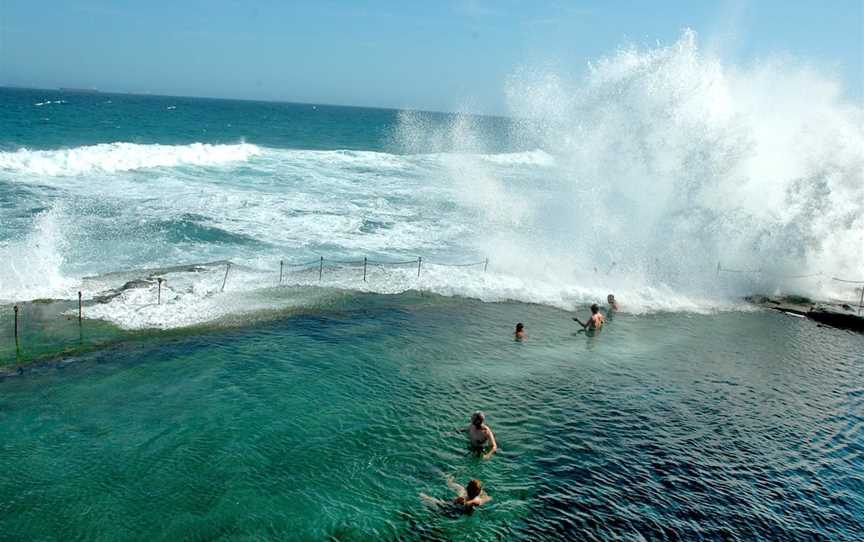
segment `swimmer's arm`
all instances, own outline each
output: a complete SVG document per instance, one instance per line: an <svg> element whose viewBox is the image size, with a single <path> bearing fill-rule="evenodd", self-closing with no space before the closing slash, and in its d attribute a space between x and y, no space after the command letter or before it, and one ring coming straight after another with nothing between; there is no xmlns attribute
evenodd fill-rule
<svg viewBox="0 0 864 542"><path fill-rule="evenodd" d="M446 478L447 485L460 497L466 497L467 493L464 487L460 484L456 483L452 475L448 475Z"/></svg>
<svg viewBox="0 0 864 542"><path fill-rule="evenodd" d="M491 445L489 450L485 455L484 453L483 459L488 459L492 457L492 456L498 449L496 440L494 434L491 429L487 428L486 433Z"/></svg>
<svg viewBox="0 0 864 542"><path fill-rule="evenodd" d="M479 506L488 502L493 499L484 492L476 497L470 500L466 500L463 504L467 506Z"/></svg>

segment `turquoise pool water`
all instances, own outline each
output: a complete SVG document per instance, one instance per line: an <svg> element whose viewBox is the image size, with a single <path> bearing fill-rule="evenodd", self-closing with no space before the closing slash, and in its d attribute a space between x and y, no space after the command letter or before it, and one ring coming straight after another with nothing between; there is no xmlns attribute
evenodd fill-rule
<svg viewBox="0 0 864 542"><path fill-rule="evenodd" d="M569 313L535 305L478 302L409 293L395 296L344 294L313 311L237 329L220 329L168 339L138 338L100 351L37 366L0 382L0 539L71 539L514 540L606 539L729 540L762 539L855 540L864 511L862 433L864 426L864 337L770 312L733 312L708 315L619 315L595 338L576 333ZM471 516L449 518L423 505L419 493L448 498L447 474L462 482L479 477L494 500ZM456 431L476 408L484 410L502 448L490 461L476 458ZM516 320L525 322L529 340L515 344L510 333Z"/></svg>

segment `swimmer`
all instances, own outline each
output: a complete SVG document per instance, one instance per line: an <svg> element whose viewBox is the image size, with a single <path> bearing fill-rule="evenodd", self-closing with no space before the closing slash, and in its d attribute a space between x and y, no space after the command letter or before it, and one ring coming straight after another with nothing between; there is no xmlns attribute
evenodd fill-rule
<svg viewBox="0 0 864 542"><path fill-rule="evenodd" d="M607 297L608 308L608 312L617 312L619 309L619 307L616 300L614 295L610 293Z"/></svg>
<svg viewBox="0 0 864 542"><path fill-rule="evenodd" d="M515 328L514 337L516 341L520 341L528 337L527 336L524 331L524 327L523 323L517 323Z"/></svg>
<svg viewBox="0 0 864 542"><path fill-rule="evenodd" d="M599 311L599 306L596 304L592 304L590 308L592 314L588 321L584 323L574 316L572 319L582 326L586 331L595 331L601 328L605 322L605 318Z"/></svg>
<svg viewBox="0 0 864 542"><path fill-rule="evenodd" d="M475 479L470 480L465 488L453 481L452 476L447 476L447 484L457 495L454 499L450 501L434 498L422 493L420 495L423 500L430 504L442 507L446 507L452 511L461 514L471 514L475 508L489 502L492 498L482 489L482 484L479 480Z"/></svg>
<svg viewBox="0 0 864 542"><path fill-rule="evenodd" d="M498 449L496 440L493 432L485 423L485 417L484 413L480 411L475 411L471 418L471 424L459 430L468 433L469 440L471 448L478 451L483 452L482 458L487 461Z"/></svg>

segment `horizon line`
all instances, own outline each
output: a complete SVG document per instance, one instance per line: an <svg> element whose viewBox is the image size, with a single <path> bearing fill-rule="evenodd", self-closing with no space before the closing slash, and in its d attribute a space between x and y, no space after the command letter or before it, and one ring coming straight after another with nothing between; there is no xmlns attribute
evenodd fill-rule
<svg viewBox="0 0 864 542"><path fill-rule="evenodd" d="M0 83L0 89L52 91L57 92L65 92L81 94L95 94L129 96L142 96L160 98L169 98L215 100L257 103L266 103L315 106L342 108L368 109L388 111L400 111L446 115L468 115L482 117L509 119L516 118L507 115L499 114L444 111L416 108L403 108L367 105L325 103L320 102L293 101L281 99L264 99L194 95L167 94L155 93L147 91L118 91L110 90L104 91L94 87L45 87Z"/></svg>

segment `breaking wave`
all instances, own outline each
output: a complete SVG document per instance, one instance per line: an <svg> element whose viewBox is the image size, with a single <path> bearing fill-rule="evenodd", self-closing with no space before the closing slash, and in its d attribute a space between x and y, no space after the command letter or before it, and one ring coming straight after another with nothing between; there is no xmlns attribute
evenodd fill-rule
<svg viewBox="0 0 864 542"><path fill-rule="evenodd" d="M754 292L794 291L818 297L838 295L843 288L831 276L860 278L864 264L864 113L845 98L841 84L815 68L780 59L747 66L731 66L700 50L695 33L687 30L677 43L646 50L624 49L591 65L585 77L527 67L514 74L506 90L513 123L509 133L516 147L539 149L537 167L528 173L491 167L488 159L464 153L452 157L447 167L461 205L472 210L483 234L473 237L476 249L517 274L561 285L640 285L644 288L662 288L696 297L737 296ZM456 148L484 149L487 136L471 118L455 117L447 137L434 137ZM429 142L422 117L406 113L399 131L409 146Z"/></svg>
<svg viewBox="0 0 864 542"><path fill-rule="evenodd" d="M216 145L201 143L185 145L164 145L152 144L146 145L121 142L106 144L102 144L59 150L32 150L22 149L12 152L0 152L0 170L36 175L57 176L70 176L94 173L112 173L162 167L174 167L186 165L200 166L217 165L244 161L261 153L261 149L255 145L244 143L229 145Z"/></svg>
<svg viewBox="0 0 864 542"><path fill-rule="evenodd" d="M627 311L687 310L700 312L739 307L742 294L782 292L851 299L853 288L830 280L833 276L859 279L864 265L864 118L861 107L847 102L838 83L813 68L776 61L745 67L730 66L700 51L694 33L687 32L676 44L647 50L627 49L596 62L584 78L526 68L513 75L507 90L512 120L493 130L476 117L455 114L444 124L430 124L429 115L403 112L391 132L398 152L276 149L247 144L151 145L112 143L63 150L0 152L0 182L22 191L8 215L17 229L0 237L0 257L17 263L0 271L0 299L12 301L67 294L81 288L90 299L111 294L87 313L127 328L188 326L259 312L313 305L338 292L359 291L387 294L419 290L491 301L518 300L569 309L616 294ZM302 262L318 259L425 260L421 275L412 267L370 266L366 282L357 268L330 269L319 280L316 270L293 269L278 283L280 262ZM162 271L183 262L234 262L223 293L224 265L207 266L191 271ZM489 257L488 270L431 265L474 261ZM162 303L156 303L157 276L165 279Z"/></svg>

